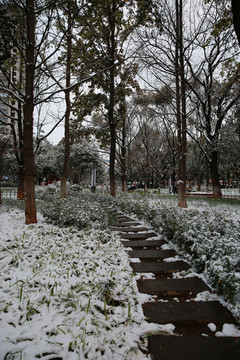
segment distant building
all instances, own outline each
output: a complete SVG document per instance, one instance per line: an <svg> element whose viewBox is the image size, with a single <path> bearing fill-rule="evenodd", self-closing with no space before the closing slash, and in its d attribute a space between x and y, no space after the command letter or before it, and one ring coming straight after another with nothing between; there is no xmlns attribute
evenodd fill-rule
<svg viewBox="0 0 240 360"><path fill-rule="evenodd" d="M20 56L19 56L16 48L11 49L11 58L6 61L10 64L8 65L9 69L4 72L0 70L0 125L4 126L8 123L14 125L16 132L17 130L17 125L19 102L7 89L12 90L13 94L19 91L21 84L21 78L20 80L21 71ZM11 129L9 125L9 131Z"/></svg>

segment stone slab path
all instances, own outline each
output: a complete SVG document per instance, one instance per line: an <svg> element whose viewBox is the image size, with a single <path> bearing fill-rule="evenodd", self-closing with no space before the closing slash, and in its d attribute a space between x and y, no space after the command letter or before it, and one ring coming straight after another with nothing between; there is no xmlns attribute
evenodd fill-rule
<svg viewBox="0 0 240 360"><path fill-rule="evenodd" d="M134 250L128 251L130 258L149 259L164 259L175 256L176 254L177 253L173 250L164 250L158 249L154 250L148 249L143 249L139 250Z"/></svg>
<svg viewBox="0 0 240 360"><path fill-rule="evenodd" d="M168 301L170 302L152 303L145 303L143 306L145 315L150 319L154 317L155 323L166 324L171 323L175 325L182 324L193 326L196 323L200 324L204 324L208 325L210 323L220 324L225 323L231 323L233 320L232 315L218 302L212 301L204 302L206 301L194 302L184 302Z"/></svg>
<svg viewBox="0 0 240 360"><path fill-rule="evenodd" d="M201 292L205 291L209 291L210 289L202 280L196 277L191 278L179 279L157 279L139 280L137 281L139 292L164 297L185 297L189 295L196 295Z"/></svg>
<svg viewBox="0 0 240 360"><path fill-rule="evenodd" d="M156 236L156 234L152 232L145 232L143 233L128 233L120 234L120 236L122 239L137 240L142 240L154 237Z"/></svg>
<svg viewBox="0 0 240 360"><path fill-rule="evenodd" d="M153 336L149 338L149 348L153 360L224 360L240 360L240 348L239 337L238 339L230 337L221 338L212 336L211 337L199 336Z"/></svg>
<svg viewBox="0 0 240 360"><path fill-rule="evenodd" d="M115 216L116 223L112 231L117 231L128 254L133 261L131 264L133 271L143 276L137 282L139 292L153 295L153 301L143 304L143 310L148 321L160 324L173 324L175 328L173 335L159 335L149 336L149 352L153 360L235 360L240 359L240 338L231 337L215 336L216 331L221 331L224 323L238 325L230 312L217 301L192 301L197 294L206 291L212 291L199 277L173 278L174 273L188 270L190 266L184 261L174 258L177 254L175 250L162 248L167 243L154 232L139 222L113 209L105 209ZM143 274L150 273L155 275L154 279L145 279ZM215 330L209 326L209 324L215 324ZM172 261L164 261L170 257ZM134 262L137 258L140 262Z"/></svg>
<svg viewBox="0 0 240 360"><path fill-rule="evenodd" d="M146 227L132 226L133 227L128 226L122 227L117 226L119 227L113 227L112 229L113 231L124 232L134 232L132 233L139 232L147 231L150 230Z"/></svg>
<svg viewBox="0 0 240 360"><path fill-rule="evenodd" d="M148 262L132 263L132 267L135 273L154 273L157 277L157 275L166 274L188 270L190 266L186 263L182 261L169 262L165 262L161 261L160 262L156 261L150 261L152 262Z"/></svg>
<svg viewBox="0 0 240 360"><path fill-rule="evenodd" d="M128 247L130 247L134 249L139 248L148 248L150 247L156 249L158 249L163 245L167 243L163 240L129 240L127 241L122 241L123 246Z"/></svg>

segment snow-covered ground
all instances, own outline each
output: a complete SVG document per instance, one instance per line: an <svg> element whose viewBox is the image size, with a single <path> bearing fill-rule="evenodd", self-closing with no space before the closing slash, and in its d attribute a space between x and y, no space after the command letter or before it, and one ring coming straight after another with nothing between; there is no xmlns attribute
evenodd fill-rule
<svg viewBox="0 0 240 360"><path fill-rule="evenodd" d="M149 359L142 350L146 346L144 338L149 333L158 331L171 332L172 326L163 326L150 324L145 321L141 306L145 298L138 293L136 283L129 263L129 259L117 236L108 231L98 230L79 231L73 228L61 228L51 225L47 225L38 213L39 222L35 225L24 225L24 214L21 210L0 206L0 359L22 360L45 359L61 359L65 360L86 359L101 359L105 360L120 359Z"/></svg>
<svg viewBox="0 0 240 360"><path fill-rule="evenodd" d="M151 297L139 294L129 261L117 235L98 227L98 223L105 224L106 220L102 213L98 216L90 216L99 200L97 195L92 201L90 194L86 194L85 200L71 199L60 207L58 202L53 202L51 206L46 203L48 220L57 223L56 218L63 216L72 226L65 228L47 224L38 212L38 224L28 226L24 224L24 214L22 210L4 205L0 207L0 360L31 360L40 358L45 360L56 359L68 360L83 359L97 360L150 359L144 352L147 334L157 332L171 334L174 329L173 325L159 325L147 323L143 314L141 304ZM162 236L172 238L171 246L176 246L180 256L184 256L195 265L203 268L204 272L200 276L193 268L186 274L175 274L176 277L198 275L209 281L216 275L215 282L229 298L229 303L216 294L204 293L198 295L194 301L218 299L232 311L235 316L239 319L240 299L235 290L240 288L240 246L239 233L240 209L238 205L231 206L218 204L214 206L204 201L188 201L188 209L178 209L175 196L162 200L157 196L142 197L132 194L116 199L100 196L100 202L113 206L122 207L123 211L142 219L143 223L150 225ZM224 324L222 331L215 334L219 336L240 336L239 330L231 324ZM84 217L91 225L91 229L79 230L75 226L85 226L85 222L77 217ZM230 302L231 293L235 301ZM213 329L215 324L208 324ZM73 214L78 210L78 216ZM190 251L181 251L185 248Z"/></svg>

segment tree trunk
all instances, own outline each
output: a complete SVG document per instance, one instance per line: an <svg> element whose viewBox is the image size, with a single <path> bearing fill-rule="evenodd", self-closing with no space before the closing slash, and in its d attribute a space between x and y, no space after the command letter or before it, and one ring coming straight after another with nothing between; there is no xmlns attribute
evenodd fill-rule
<svg viewBox="0 0 240 360"><path fill-rule="evenodd" d="M116 196L116 190L115 171L115 167L116 149L116 134L115 125L111 123L110 128L111 141L110 150L110 195L114 197Z"/></svg>
<svg viewBox="0 0 240 360"><path fill-rule="evenodd" d="M17 199L24 200L24 176L23 165L19 165L18 182Z"/></svg>
<svg viewBox="0 0 240 360"><path fill-rule="evenodd" d="M2 203L1 190L1 181L0 184L0 206ZM0 163L0 179L2 178L2 173L1 164L2 163ZM0 156L2 155L0 152ZM0 159L0 161L1 162L1 158Z"/></svg>
<svg viewBox="0 0 240 360"><path fill-rule="evenodd" d="M126 138L125 123L124 121L122 131L122 136L121 153L121 173L122 187L122 191L125 192L127 191L127 182L126 165L126 147L125 142Z"/></svg>
<svg viewBox="0 0 240 360"><path fill-rule="evenodd" d="M212 151L211 162L210 166L211 172L212 181L213 193L214 198L222 198L221 188L219 180L218 165L218 152L216 151Z"/></svg>
<svg viewBox="0 0 240 360"><path fill-rule="evenodd" d="M115 57L115 20L114 15L115 17L116 5L114 0L113 2L112 15L110 18L110 27L111 31L110 40L110 60L109 81L109 101L108 118L110 133L111 142L110 149L110 195L114 197L116 196L116 186L115 171L116 149L116 126L114 117L115 95L115 71L114 67Z"/></svg>
<svg viewBox="0 0 240 360"><path fill-rule="evenodd" d="M199 192L201 189L201 178L202 180L201 171L199 167L198 168L198 173L197 184L197 188Z"/></svg>
<svg viewBox="0 0 240 360"><path fill-rule="evenodd" d="M23 107L24 113L24 136L23 154L24 168L24 188L25 210L25 218L26 224L37 223L35 196L35 168L34 163L33 140L33 109L34 111L33 98L34 70L35 66L34 52L35 40L35 23L34 4L34 0L26 0L27 29L26 62L25 102Z"/></svg>
<svg viewBox="0 0 240 360"><path fill-rule="evenodd" d="M66 105L65 120L65 145L64 162L61 183L60 198L64 198L67 194L66 189L66 185L69 173L69 169L70 147L70 132L69 125L71 108L70 93L69 89L71 80L71 63L72 41L72 12L70 2L70 0L68 0L68 21L67 44L67 53L66 76L66 80L65 101Z"/></svg>
<svg viewBox="0 0 240 360"><path fill-rule="evenodd" d="M24 170L23 148L24 140L23 141L22 121L23 123L22 114L22 102L18 100L18 109L17 114L18 112L17 133L15 130L13 125L14 143L14 148L15 156L17 160L18 164L18 184L17 199L22 200L24 200L24 173L23 168ZM21 63L20 68L21 69L20 74L19 80L21 84L24 83L23 69L22 58L20 59ZM17 142L17 138L18 136L18 140Z"/></svg>
<svg viewBox="0 0 240 360"><path fill-rule="evenodd" d="M176 39L177 39L176 46L176 90L177 112L178 138L178 206L183 208L187 208L186 193L186 97L185 93L186 87L184 69L184 64L183 45L182 40L183 36L182 31L182 0L176 0L176 32L177 30Z"/></svg>

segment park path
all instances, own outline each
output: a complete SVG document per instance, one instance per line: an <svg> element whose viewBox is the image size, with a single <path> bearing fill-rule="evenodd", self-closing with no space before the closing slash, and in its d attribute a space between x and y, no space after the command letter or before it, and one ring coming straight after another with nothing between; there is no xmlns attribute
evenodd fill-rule
<svg viewBox="0 0 240 360"><path fill-rule="evenodd" d="M148 338L149 350L153 360L235 360L240 359L240 338L232 337L215 336L217 331L222 331L223 324L237 324L231 313L217 301L196 301L190 300L203 291L212 291L199 277L173 278L174 273L189 269L189 265L184 261L175 260L168 262L163 260L178 254L172 249L165 249L167 243L159 238L157 234L137 221L111 208L105 209L115 217L116 223L112 230L117 231L131 259L139 258L141 262L130 262L134 272L139 274L150 273L155 275L155 279L139 279L137 283L139 292L152 295L155 301L143 303L143 311L149 322L161 324L171 324L175 326L174 335L153 335Z"/></svg>

